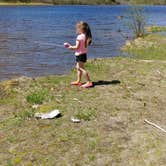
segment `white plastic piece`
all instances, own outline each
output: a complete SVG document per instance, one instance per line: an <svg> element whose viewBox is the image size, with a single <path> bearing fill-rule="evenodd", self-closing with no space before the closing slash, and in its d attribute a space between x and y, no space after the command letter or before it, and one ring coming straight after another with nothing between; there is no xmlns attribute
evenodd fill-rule
<svg viewBox="0 0 166 166"><path fill-rule="evenodd" d="M72 117L71 120L73 123L80 123L82 121L80 119Z"/></svg>
<svg viewBox="0 0 166 166"><path fill-rule="evenodd" d="M48 113L35 113L34 117L35 115L35 118L48 119L52 119L60 115L61 114L59 110L54 110Z"/></svg>

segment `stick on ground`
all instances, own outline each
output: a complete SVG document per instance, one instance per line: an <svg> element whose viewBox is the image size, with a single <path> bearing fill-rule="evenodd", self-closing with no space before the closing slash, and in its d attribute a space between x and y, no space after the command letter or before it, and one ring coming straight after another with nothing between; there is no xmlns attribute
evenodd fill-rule
<svg viewBox="0 0 166 166"><path fill-rule="evenodd" d="M165 133L166 133L166 130L162 128L154 123L151 122L146 119L144 121L150 125L151 125L159 129Z"/></svg>

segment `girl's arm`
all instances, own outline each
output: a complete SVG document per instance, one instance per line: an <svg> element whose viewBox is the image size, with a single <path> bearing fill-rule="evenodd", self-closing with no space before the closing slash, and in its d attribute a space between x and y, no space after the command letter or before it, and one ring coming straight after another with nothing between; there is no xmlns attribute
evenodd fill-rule
<svg viewBox="0 0 166 166"><path fill-rule="evenodd" d="M69 49L71 50L75 50L79 49L80 45L80 41L78 40L76 40L76 45L74 46L70 46Z"/></svg>

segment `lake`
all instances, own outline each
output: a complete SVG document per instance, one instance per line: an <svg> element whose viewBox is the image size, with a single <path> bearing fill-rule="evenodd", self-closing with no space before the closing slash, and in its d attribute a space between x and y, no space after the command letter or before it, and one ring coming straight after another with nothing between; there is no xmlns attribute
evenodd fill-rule
<svg viewBox="0 0 166 166"><path fill-rule="evenodd" d="M130 38L132 37L132 33L127 24L127 16L128 6L23 6L15 7L0 7L0 80L13 78L21 76L29 76L31 77L55 74L66 74L74 67L75 63L74 53L64 48L62 43L67 42L74 44L76 36L75 31L75 25L79 20L87 21L91 27L94 40L93 44L89 49L89 58L97 58L118 56L122 54L120 51L120 47L125 43L126 37ZM146 6L146 15L148 25L166 25L166 6ZM118 16L123 16L123 19L118 19Z"/></svg>

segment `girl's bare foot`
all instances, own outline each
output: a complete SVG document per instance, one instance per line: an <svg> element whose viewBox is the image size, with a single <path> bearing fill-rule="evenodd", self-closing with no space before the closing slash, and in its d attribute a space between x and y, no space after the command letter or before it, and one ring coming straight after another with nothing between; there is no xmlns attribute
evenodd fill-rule
<svg viewBox="0 0 166 166"><path fill-rule="evenodd" d="M71 85L81 86L83 84L79 81L73 81L75 82L71 82Z"/></svg>
<svg viewBox="0 0 166 166"><path fill-rule="evenodd" d="M81 87L85 88L89 88L93 86L93 83L92 82L88 82L81 86Z"/></svg>

